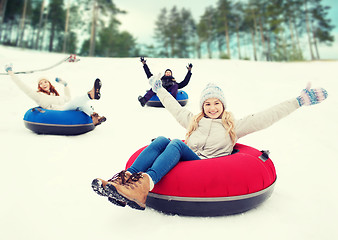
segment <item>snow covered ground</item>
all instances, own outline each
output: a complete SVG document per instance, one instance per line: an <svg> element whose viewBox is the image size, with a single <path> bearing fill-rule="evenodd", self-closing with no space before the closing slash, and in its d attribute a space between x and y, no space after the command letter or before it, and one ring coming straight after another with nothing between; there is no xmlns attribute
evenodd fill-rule
<svg viewBox="0 0 338 240"><path fill-rule="evenodd" d="M8 76L0 75L0 102L2 107L0 122L1 146L0 193L0 239L7 240L116 239L120 237L131 239L208 239L218 237L222 239L284 239L330 240L338 238L338 189L337 125L338 119L338 61L286 63L253 62L245 61L183 59L148 59L147 63L153 73L162 72L167 68L171 68L174 76L180 82L186 74L186 65L190 62L194 63L192 80L184 90L189 94L189 102L186 107L198 114L199 93L209 81L220 85L225 92L228 108L237 118L262 110L289 98L296 97L310 80L313 87L326 87L330 97L320 105L304 107L267 129L240 139L239 143L247 144L260 150L269 149L278 174L276 187L271 197L259 207L239 215L210 218L167 216L150 209L139 211L115 206L92 191L91 182L95 177L108 178L125 167L126 160L139 148L149 143L151 139L160 135L183 139L186 132L165 109L141 107L136 97L144 94L149 87L141 64L137 58L81 58L80 62L63 64L51 70L23 75L19 77L33 88L37 87L37 79L44 75L54 81L55 77L60 77L69 82L73 97L91 89L94 79L99 77L103 83L101 99L92 103L97 111L108 118L107 122L88 133L78 136L55 136L37 135L24 127L23 116L28 109L36 105L13 84ZM44 68L54 64L68 55L16 49L0 46L0 72L4 73L3 66L11 61L16 71ZM62 93L60 86L54 83Z"/></svg>

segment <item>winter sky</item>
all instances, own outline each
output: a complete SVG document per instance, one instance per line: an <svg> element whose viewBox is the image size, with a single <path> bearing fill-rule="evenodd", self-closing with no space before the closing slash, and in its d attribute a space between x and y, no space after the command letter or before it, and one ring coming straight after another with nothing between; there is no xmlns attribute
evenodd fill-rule
<svg viewBox="0 0 338 240"><path fill-rule="evenodd" d="M172 0L168 1L164 0L145 0L141 1L127 0L114 0L114 2L118 8L127 11L127 14L118 16L118 18L122 24L120 29L128 31L137 39L138 43L147 44L153 43L153 39L155 22L159 15L161 9L164 8L170 9L174 6L178 7L178 9L184 8L190 10L195 20L197 22L207 7L211 6L216 7L218 0L197 0L193 1L189 0ZM320 53L322 59L338 59L338 0L322 0L324 6L330 6L329 16L332 20L333 25L335 25L333 32L336 40L332 47L321 46Z"/></svg>

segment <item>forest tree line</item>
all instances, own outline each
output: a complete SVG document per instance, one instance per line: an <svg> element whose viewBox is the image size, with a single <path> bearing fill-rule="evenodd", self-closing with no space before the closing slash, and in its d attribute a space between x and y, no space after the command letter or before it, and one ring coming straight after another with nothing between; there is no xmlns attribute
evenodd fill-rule
<svg viewBox="0 0 338 240"><path fill-rule="evenodd" d="M81 0L77 1L65 0L0 0L0 44L53 52L75 53L84 56L119 57L133 57L138 56L180 58L203 58L244 59L274 61L286 61L303 60L305 55L309 55L312 60L320 59L319 43L329 45L335 41L332 32L334 26L328 16L329 6L324 6L321 0L248 0L244 1L218 0L216 6L208 6L198 21L193 18L190 10L173 7L171 9L163 8L159 14L155 23L154 36L154 44L146 45L138 43L131 33L119 30L120 23L118 19L119 15L129 13L118 8L112 0Z"/></svg>

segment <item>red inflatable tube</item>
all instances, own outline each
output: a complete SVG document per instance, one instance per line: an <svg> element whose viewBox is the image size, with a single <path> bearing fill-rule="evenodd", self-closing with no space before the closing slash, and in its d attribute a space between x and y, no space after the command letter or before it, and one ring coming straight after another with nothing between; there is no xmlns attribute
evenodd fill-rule
<svg viewBox="0 0 338 240"><path fill-rule="evenodd" d="M172 214L192 216L217 216L233 214L244 212L257 206L271 195L276 179L276 173L274 165L270 158L266 158L262 157L262 152L254 148L240 144L236 144L234 148L234 153L230 155L222 157L198 160L179 162L161 181L156 184L154 188L149 194L147 200L147 206L168 214ZM145 147L137 151L131 156L126 165L126 169L132 165L132 164Z"/></svg>

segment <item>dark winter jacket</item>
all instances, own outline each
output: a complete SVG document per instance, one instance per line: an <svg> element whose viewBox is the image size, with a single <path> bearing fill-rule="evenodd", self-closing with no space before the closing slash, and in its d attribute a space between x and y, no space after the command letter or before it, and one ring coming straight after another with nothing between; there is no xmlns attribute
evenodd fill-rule
<svg viewBox="0 0 338 240"><path fill-rule="evenodd" d="M165 89L166 88L175 84L178 84L178 89L181 89L185 87L189 82L192 74L191 71L188 71L183 81L179 83L177 83L173 76L162 76L161 81L162 79L162 85ZM150 71L149 66L148 68L147 64L144 64L143 67L148 79L153 75Z"/></svg>
<svg viewBox="0 0 338 240"><path fill-rule="evenodd" d="M165 75L161 77L162 82L162 86L166 88L175 84L177 84L177 83L173 76L165 76Z"/></svg>

